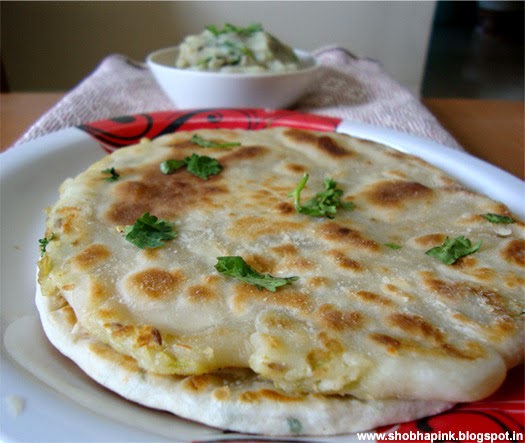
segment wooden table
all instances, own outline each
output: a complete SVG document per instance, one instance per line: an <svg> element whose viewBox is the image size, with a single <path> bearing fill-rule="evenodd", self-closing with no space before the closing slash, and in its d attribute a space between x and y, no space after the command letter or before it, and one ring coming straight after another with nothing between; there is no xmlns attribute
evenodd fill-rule
<svg viewBox="0 0 525 443"><path fill-rule="evenodd" d="M433 113L443 126L468 152L513 174L521 179L525 179L524 128L524 102L462 99L422 99L423 103ZM2 93L0 97L0 151L7 149L36 119L56 103L64 95L60 93Z"/></svg>

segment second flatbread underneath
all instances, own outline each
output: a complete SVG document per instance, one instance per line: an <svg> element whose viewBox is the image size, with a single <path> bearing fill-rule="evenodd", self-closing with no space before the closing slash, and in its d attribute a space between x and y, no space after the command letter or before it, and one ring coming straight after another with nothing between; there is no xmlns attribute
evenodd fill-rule
<svg viewBox="0 0 525 443"><path fill-rule="evenodd" d="M390 424L398 423L436 414L452 407L453 403L434 401L384 400L360 400L351 396L291 395L276 389L271 382L261 380L252 371L245 369L229 369L199 376L185 376L155 375L142 370L132 358L118 353L110 347L99 342L88 334L79 326L69 305L58 296L44 297L37 291L36 301L46 336L58 350L71 359L89 376L102 385L128 399L149 407L173 413L180 417L200 422L210 426L239 432L272 435L330 435L362 431Z"/></svg>

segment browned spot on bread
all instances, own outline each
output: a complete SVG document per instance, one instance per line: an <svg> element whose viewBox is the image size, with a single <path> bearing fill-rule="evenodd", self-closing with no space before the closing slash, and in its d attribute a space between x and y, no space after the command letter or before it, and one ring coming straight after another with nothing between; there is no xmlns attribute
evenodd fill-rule
<svg viewBox="0 0 525 443"><path fill-rule="evenodd" d="M317 337L322 345L329 351L332 353L340 353L344 352L345 348L341 341L338 340L325 331L320 331Z"/></svg>
<svg viewBox="0 0 525 443"><path fill-rule="evenodd" d="M432 233L434 234L429 234L418 237L414 240L416 244L422 247L429 248L435 246L440 245L445 241L446 237L446 235L441 233Z"/></svg>
<svg viewBox="0 0 525 443"><path fill-rule="evenodd" d="M93 300L97 303L103 300L107 299L111 296L111 292L109 290L101 281L97 280L93 280L90 287L89 296Z"/></svg>
<svg viewBox="0 0 525 443"><path fill-rule="evenodd" d="M289 263L289 266L299 270L302 271L313 268L314 265L313 262L303 257L298 257L291 259Z"/></svg>
<svg viewBox="0 0 525 443"><path fill-rule="evenodd" d="M57 213L61 215L56 221L55 224L56 228L61 229L65 234L69 234L75 231L76 225L75 220L78 216L80 212L79 208L74 206L65 206L58 209Z"/></svg>
<svg viewBox="0 0 525 443"><path fill-rule="evenodd" d="M358 262L350 258L345 254L341 251L337 250L331 250L327 252L327 253L330 258L336 263L336 265L343 269L350 270L357 272L361 272L366 269Z"/></svg>
<svg viewBox="0 0 525 443"><path fill-rule="evenodd" d="M74 257L74 262L77 267L81 269L88 269L96 265L110 257L110 252L107 247L101 244L93 244L85 249L80 253Z"/></svg>
<svg viewBox="0 0 525 443"><path fill-rule="evenodd" d="M273 198L274 196L272 192L267 188L266 187L261 189L256 189L251 192L251 194L255 200L269 200Z"/></svg>
<svg viewBox="0 0 525 443"><path fill-rule="evenodd" d="M184 278L182 271L178 270L170 272L164 270L160 268L150 268L131 275L128 279L127 284L134 292L152 299L155 299L171 295L177 290Z"/></svg>
<svg viewBox="0 0 525 443"><path fill-rule="evenodd" d="M319 136L317 147L322 151L333 157L338 157L351 156L352 152L347 150L346 148L340 145L332 138L328 136Z"/></svg>
<svg viewBox="0 0 525 443"><path fill-rule="evenodd" d="M420 316L401 313L396 313L389 316L386 320L389 324L402 330L410 336L416 336L424 339L433 341L435 343L441 343L443 340L443 336L442 332Z"/></svg>
<svg viewBox="0 0 525 443"><path fill-rule="evenodd" d="M224 387L217 388L214 390L212 394L215 399L219 401L228 401L232 395L228 386L222 386Z"/></svg>
<svg viewBox="0 0 525 443"><path fill-rule="evenodd" d="M518 266L525 267L525 240L520 239L516 239L509 242L504 248L501 252L502 257L509 263Z"/></svg>
<svg viewBox="0 0 525 443"><path fill-rule="evenodd" d="M285 168L294 173L303 173L307 172L307 170L306 166L300 164L292 163L287 163L283 166L285 166Z"/></svg>
<svg viewBox="0 0 525 443"><path fill-rule="evenodd" d="M388 295L392 296L401 301L406 302L410 300L414 300L414 295L400 288L395 285L389 284L384 284L383 289Z"/></svg>
<svg viewBox="0 0 525 443"><path fill-rule="evenodd" d="M215 381L213 376L208 374L204 374L200 375L195 375L187 377L184 381L184 386L190 390L196 392L202 392L207 390L211 386L213 386Z"/></svg>
<svg viewBox="0 0 525 443"><path fill-rule="evenodd" d="M281 244L277 246L272 247L271 249L279 255L283 257L295 257L300 256L300 252L298 248L294 244L290 243L285 243L287 244Z"/></svg>
<svg viewBox="0 0 525 443"><path fill-rule="evenodd" d="M376 333L372 333L368 335L374 342L379 344L385 347L387 352L390 354L396 354L401 346L401 342L397 339L386 334Z"/></svg>
<svg viewBox="0 0 525 443"><path fill-rule="evenodd" d="M489 303L493 308L504 309L505 305L504 297L496 291L489 287L486 287L465 281L452 282L441 280L430 271L421 271L424 285L430 290L437 293L442 296L452 299L472 298L473 302L476 300Z"/></svg>
<svg viewBox="0 0 525 443"><path fill-rule="evenodd" d="M476 266L478 262L478 261L475 257L471 256L466 256L459 259L454 263L454 267L457 269L461 269L470 270Z"/></svg>
<svg viewBox="0 0 525 443"><path fill-rule="evenodd" d="M111 334L113 338L123 339L128 338L134 335L135 329L133 325L124 325L118 322L114 322L105 326L111 330Z"/></svg>
<svg viewBox="0 0 525 443"><path fill-rule="evenodd" d="M396 355L403 351L422 355L440 357L452 357L467 360L474 360L486 355L482 348L474 343L468 343L466 349L459 349L448 343L440 341L429 346L426 346L412 339L404 339L381 333L370 333L369 338L385 348L386 352L392 355Z"/></svg>
<svg viewBox="0 0 525 443"><path fill-rule="evenodd" d="M106 212L106 216L109 221L117 225L131 225L146 212L164 219L174 219L178 214L188 212L196 205L213 208L213 196L226 193L227 189L221 181L221 174L210 176L207 181L197 177L183 169L177 171L173 174L168 175L161 173L158 162L136 170L135 173L140 175L139 179L117 182L113 188L113 201Z"/></svg>
<svg viewBox="0 0 525 443"><path fill-rule="evenodd" d="M152 206L147 201L135 202L126 201L124 197L123 199L112 204L106 215L109 219L109 220L118 225L133 225L137 219L147 212L153 212Z"/></svg>
<svg viewBox="0 0 525 443"><path fill-rule="evenodd" d="M219 161L222 165L226 165L227 163L240 161L247 160L253 160L269 152L268 148L260 146L248 146L233 150L224 155L220 157Z"/></svg>
<svg viewBox="0 0 525 443"><path fill-rule="evenodd" d="M241 217L233 222L229 230L234 237L242 237L253 240L265 235L273 235L280 232L287 231L299 230L303 229L304 225L300 223L272 218L268 218L260 216L250 216Z"/></svg>
<svg viewBox="0 0 525 443"><path fill-rule="evenodd" d="M256 391L248 391L244 392L239 395L239 401L246 403L251 403L258 402L263 400L267 400L278 403L285 403L301 401L304 399L299 396L293 396L281 393L274 390L268 389L261 389Z"/></svg>
<svg viewBox="0 0 525 443"><path fill-rule="evenodd" d="M246 255L245 258L246 262L250 264L257 272L262 273L269 273L273 272L276 264L274 259L268 256L259 254L252 254L250 255Z"/></svg>
<svg viewBox="0 0 525 443"><path fill-rule="evenodd" d="M111 308L102 308L104 309L100 309L97 311L97 315L102 321L109 322L115 322L116 320L114 319L118 318L118 316L115 310Z"/></svg>
<svg viewBox="0 0 525 443"><path fill-rule="evenodd" d="M430 199L433 195L433 190L420 183L407 181L395 180L376 183L363 193L363 196L372 204L382 207L399 209L409 202L417 202Z"/></svg>
<svg viewBox="0 0 525 443"><path fill-rule="evenodd" d="M525 276L522 276L509 273L510 274L505 274L503 277L504 284L509 288L517 288L515 287L525 286Z"/></svg>
<svg viewBox="0 0 525 443"><path fill-rule="evenodd" d="M248 306L252 305L256 302L263 303L269 305L296 309L302 312L309 312L312 307L312 300L309 295L299 292L290 287L281 287L278 291L274 293L267 291L261 291L254 286L246 283L241 283L236 286L232 301L236 309L241 310Z"/></svg>
<svg viewBox="0 0 525 443"><path fill-rule="evenodd" d="M319 135L311 133L298 129L291 128L285 131L284 135L293 141L299 143L306 143L312 145L324 153L336 158L353 155L353 152L340 145L331 137L327 135Z"/></svg>
<svg viewBox="0 0 525 443"><path fill-rule="evenodd" d="M150 348L154 348L162 344L162 340L160 332L152 326L147 325L145 326L141 326L137 331L137 335L135 339L136 345L140 347L146 346Z"/></svg>
<svg viewBox="0 0 525 443"><path fill-rule="evenodd" d="M323 223L317 227L317 231L324 239L348 244L360 250L366 250L370 252L379 252L381 248L377 242L371 239L366 238L358 231L357 231L333 221Z"/></svg>
<svg viewBox="0 0 525 443"><path fill-rule="evenodd" d="M366 303L384 306L391 306L395 304L389 299L381 295L368 291L361 290L354 293L355 297L356 296Z"/></svg>
<svg viewBox="0 0 525 443"><path fill-rule="evenodd" d="M283 133L285 137L289 138L292 142L303 143L314 145L317 143L318 138L316 134L306 131L299 129L291 128L287 128Z"/></svg>
<svg viewBox="0 0 525 443"><path fill-rule="evenodd" d="M284 260L285 266L295 269L302 270L310 269L314 266L313 262L303 257L300 253L299 249L294 245L289 243L276 246L271 248L276 254Z"/></svg>
<svg viewBox="0 0 525 443"><path fill-rule="evenodd" d="M259 392L261 397L275 402L284 403L301 401L303 399L298 396L293 396L281 393L274 390L268 389L261 389Z"/></svg>
<svg viewBox="0 0 525 443"><path fill-rule="evenodd" d="M473 360L478 358L484 355L484 351L478 345L474 345L469 348L462 350L448 343L440 343L440 349L446 354L457 358L469 360Z"/></svg>
<svg viewBox="0 0 525 443"><path fill-rule="evenodd" d="M426 271L421 273L423 278L422 280L426 288L458 306L467 303L475 303L487 313L491 317L491 322L487 323L485 320L471 321L486 331L493 341L499 341L505 338L508 334L513 332L518 326L513 320L514 316L518 315L517 308L513 305L508 303L505 297L496 290L492 288L464 281L452 282L443 281L439 279L430 272Z"/></svg>
<svg viewBox="0 0 525 443"><path fill-rule="evenodd" d="M252 191L248 194L245 200L245 204L250 205L254 208L267 207L273 207L278 208L281 203L284 203L282 199L278 196L268 187L264 187ZM247 180L246 187L250 186Z"/></svg>
<svg viewBox="0 0 525 443"><path fill-rule="evenodd" d="M286 202L279 202L275 207L277 211L281 214L286 215L292 214L296 211L295 210L294 206L290 203Z"/></svg>
<svg viewBox="0 0 525 443"><path fill-rule="evenodd" d="M457 291L457 285L452 282L448 282L438 279L433 272L425 271L421 273L423 280L424 285L431 291L438 293L440 295L448 297L453 298L461 294Z"/></svg>
<svg viewBox="0 0 525 443"><path fill-rule="evenodd" d="M187 288L187 293L188 299L192 302L206 302L212 300L216 298L216 293L208 287L204 285L194 285Z"/></svg>
<svg viewBox="0 0 525 443"><path fill-rule="evenodd" d="M469 274L473 276L479 280L486 281L490 281L496 278L498 274L497 273L494 269L488 268L477 268L473 270Z"/></svg>
<svg viewBox="0 0 525 443"><path fill-rule="evenodd" d="M454 268L460 271L465 274L473 277L479 280L488 282L496 278L497 278L497 273L494 269L486 267L476 267L478 260L474 257L469 256L460 258L454 265Z"/></svg>
<svg viewBox="0 0 525 443"><path fill-rule="evenodd" d="M361 313L353 311L340 311L330 304L323 304L318 309L316 313L322 326L326 328L340 332L352 330L360 329L363 323L363 316Z"/></svg>
<svg viewBox="0 0 525 443"><path fill-rule="evenodd" d="M269 362L264 364L273 372L279 372L284 373L287 369L287 365L281 362Z"/></svg>

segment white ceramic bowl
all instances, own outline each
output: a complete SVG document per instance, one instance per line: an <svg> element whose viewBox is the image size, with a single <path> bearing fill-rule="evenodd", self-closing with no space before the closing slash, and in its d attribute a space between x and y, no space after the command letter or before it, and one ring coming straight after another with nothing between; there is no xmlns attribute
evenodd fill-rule
<svg viewBox="0 0 525 443"><path fill-rule="evenodd" d="M319 66L318 62L313 56L302 50L293 50L299 59L300 69L294 72L274 73L228 73L179 69L174 66L178 50L177 46L156 51L147 56L146 62L154 77L163 90L178 108L222 107L227 108L285 108L291 105L303 95L312 81Z"/></svg>

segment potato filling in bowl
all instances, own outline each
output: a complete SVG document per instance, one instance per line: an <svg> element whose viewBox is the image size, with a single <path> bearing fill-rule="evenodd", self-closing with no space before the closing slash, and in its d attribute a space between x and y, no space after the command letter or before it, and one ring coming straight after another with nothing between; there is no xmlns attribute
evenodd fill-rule
<svg viewBox="0 0 525 443"><path fill-rule="evenodd" d="M187 36L179 46L179 52L175 64L177 68L209 71L254 73L263 72L284 72L297 70L299 66L298 59L291 47L283 43L272 35L264 31L261 25L255 24L244 27L238 27L227 23L221 30L213 25L208 26L201 34Z"/></svg>

